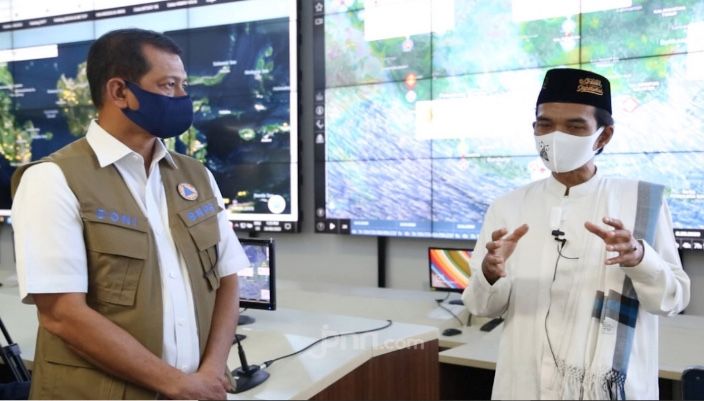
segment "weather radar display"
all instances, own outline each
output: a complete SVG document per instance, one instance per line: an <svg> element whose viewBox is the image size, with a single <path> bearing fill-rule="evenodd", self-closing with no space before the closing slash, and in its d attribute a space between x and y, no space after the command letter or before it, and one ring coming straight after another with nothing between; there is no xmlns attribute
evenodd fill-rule
<svg viewBox="0 0 704 401"><path fill-rule="evenodd" d="M331 0L314 2L314 38L316 231L363 235L476 239L489 204L499 195L549 174L536 155L532 132L536 99L546 70L557 67L585 68L606 75L611 81L616 132L613 139L596 161L604 175L618 175L664 184L680 247L701 250L704 221L704 2L681 0L652 1L638 0L538 0Z"/></svg>

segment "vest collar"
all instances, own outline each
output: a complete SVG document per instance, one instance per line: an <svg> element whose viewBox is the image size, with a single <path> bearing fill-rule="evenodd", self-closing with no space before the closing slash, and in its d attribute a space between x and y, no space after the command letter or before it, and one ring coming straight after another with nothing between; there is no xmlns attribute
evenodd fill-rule
<svg viewBox="0 0 704 401"><path fill-rule="evenodd" d="M95 153L101 168L111 165L125 157L134 153L130 148L111 135L98 124L96 120L92 120L88 129L86 138L90 146ZM177 167L171 155L166 148L162 141L157 139L154 153L153 162L158 162L165 159L170 167L177 168Z"/></svg>

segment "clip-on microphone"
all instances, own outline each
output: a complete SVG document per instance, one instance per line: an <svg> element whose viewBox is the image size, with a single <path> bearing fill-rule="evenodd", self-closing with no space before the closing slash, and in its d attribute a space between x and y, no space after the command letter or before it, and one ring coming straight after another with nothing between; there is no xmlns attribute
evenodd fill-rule
<svg viewBox="0 0 704 401"><path fill-rule="evenodd" d="M563 212L562 207L556 206L551 209L550 213L549 222L551 229L552 227L551 235L554 236L555 241L560 242L563 248L566 242L566 239L560 237L566 234L558 228L561 226Z"/></svg>
<svg viewBox="0 0 704 401"><path fill-rule="evenodd" d="M562 231L558 229L557 229L552 230L550 234L554 236L554 240L560 243L560 245L558 245L558 249L557 249L559 257L566 258L564 259L576 260L580 258L578 257L572 257L566 256L562 254L562 250L566 244L567 240L566 238L560 238L566 234Z"/></svg>
<svg viewBox="0 0 704 401"><path fill-rule="evenodd" d="M236 388L231 393L235 394L246 391L260 384L269 378L269 374L267 371L260 369L260 366L256 365L248 365L243 347L241 345L239 336L235 336L235 342L237 343L239 360L240 358L241 367L236 369L231 372L235 379L236 383Z"/></svg>
<svg viewBox="0 0 704 401"><path fill-rule="evenodd" d="M563 248L567 240L564 238L560 238L560 237L565 235L566 234L562 231L558 229L556 229L551 231L551 235L553 235L555 240L556 241L561 243L562 245Z"/></svg>

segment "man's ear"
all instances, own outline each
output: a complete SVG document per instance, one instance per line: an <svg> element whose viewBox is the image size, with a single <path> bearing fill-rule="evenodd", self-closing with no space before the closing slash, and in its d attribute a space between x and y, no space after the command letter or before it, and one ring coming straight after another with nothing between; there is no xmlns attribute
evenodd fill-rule
<svg viewBox="0 0 704 401"><path fill-rule="evenodd" d="M124 80L119 78L112 78L106 82L105 90L105 99L104 103L110 103L117 107L121 109L127 108L129 104L128 101L128 92L126 84Z"/></svg>
<svg viewBox="0 0 704 401"><path fill-rule="evenodd" d="M613 136L614 132L614 125L609 125L605 126L602 132L599 137L595 143L593 150L597 150L602 149L609 143Z"/></svg>

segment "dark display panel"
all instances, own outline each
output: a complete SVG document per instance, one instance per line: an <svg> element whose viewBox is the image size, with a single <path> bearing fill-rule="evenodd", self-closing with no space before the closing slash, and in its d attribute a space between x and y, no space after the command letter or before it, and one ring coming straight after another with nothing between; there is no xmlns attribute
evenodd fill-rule
<svg viewBox="0 0 704 401"><path fill-rule="evenodd" d="M92 40L109 30L133 26L162 32L174 39L184 50L182 58L189 77L189 91L194 103L194 124L188 131L176 138L165 140L167 147L198 159L210 169L219 185L230 217L237 230L298 232L298 133L297 48L290 46L297 41L297 5L295 0L257 0L244 2L240 1L151 2L48 19L54 24L35 29L40 20L11 22L22 29L0 31L0 57L5 56L4 62L0 62L0 112L2 116L2 157L0 161L0 209L10 209L9 178L17 165L41 158L84 135L90 121L97 117L91 102L85 74L85 59ZM68 24L63 23L85 15L86 21ZM58 29L67 33L54 37L50 36ZM75 41L75 36L86 36L86 40ZM1 41L10 34L9 44Z"/></svg>

